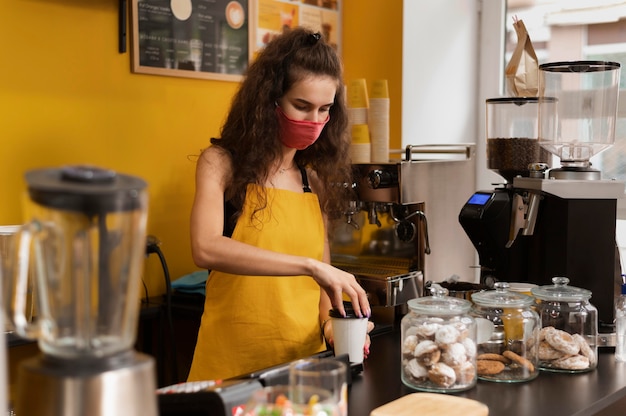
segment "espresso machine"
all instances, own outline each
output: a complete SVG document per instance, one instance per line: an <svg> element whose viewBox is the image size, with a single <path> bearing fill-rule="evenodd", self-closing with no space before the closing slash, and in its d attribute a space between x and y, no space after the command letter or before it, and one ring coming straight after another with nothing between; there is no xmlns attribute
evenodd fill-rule
<svg viewBox="0 0 626 416"><path fill-rule="evenodd" d="M591 302L598 308L599 330L609 332L613 322L613 303L621 282L621 270L615 236L617 200L624 194L624 183L602 177L602 173L591 165L590 158L609 147L614 143L620 68L619 63L592 61L543 63L539 69L539 96L487 99L487 166L506 180L494 189L475 192L461 209L459 221L478 252L482 283L492 286L495 281L527 282L548 286L554 276L569 277L571 285L592 291ZM559 157L561 167L550 168L553 160Z"/></svg>
<svg viewBox="0 0 626 416"><path fill-rule="evenodd" d="M431 251L429 232L431 222L427 219L426 204L435 178L441 179L448 175L458 176L468 168L472 169L473 144L445 145L409 145L401 152L401 160L378 163L353 164L353 199L344 217L335 221L333 237L330 243L332 264L355 275L356 279L366 291L372 308L372 318L378 326L382 324L396 324L406 313L407 300L422 296L424 292L427 257ZM434 213L432 218L438 219Z"/></svg>
<svg viewBox="0 0 626 416"><path fill-rule="evenodd" d="M91 166L69 166L58 169L39 169L26 172L28 196L26 215L29 220L17 230L14 269L15 287L11 319L16 332L22 337L37 340L41 354L21 363L18 371L15 411L18 415L61 416L115 416L157 415L156 380L153 358L133 351L138 320L140 279L145 251L145 233L147 214L146 184L142 179ZM31 323L26 310L29 263L34 269L37 315Z"/></svg>

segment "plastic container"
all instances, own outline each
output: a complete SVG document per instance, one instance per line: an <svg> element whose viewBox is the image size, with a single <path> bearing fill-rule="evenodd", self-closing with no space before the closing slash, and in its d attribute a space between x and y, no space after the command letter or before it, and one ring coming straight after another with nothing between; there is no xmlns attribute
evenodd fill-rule
<svg viewBox="0 0 626 416"><path fill-rule="evenodd" d="M505 178L511 184L515 176L527 177L530 175L528 165L535 163L545 163L549 166L553 156L539 145L538 102L538 97L504 97L486 99L486 113L487 167Z"/></svg>
<svg viewBox="0 0 626 416"><path fill-rule="evenodd" d="M472 313L476 320L478 328L477 335L477 368L478 378L485 381L504 382L508 383L529 381L537 377L539 372L537 350L538 350L537 335L541 327L540 317L534 309L534 298L528 295L511 291L508 283L498 282L494 284L495 290L479 292L472 295L473 306Z"/></svg>
<svg viewBox="0 0 626 416"><path fill-rule="evenodd" d="M450 393L468 390L475 386L477 378L476 367L476 323L469 313L472 304L467 300L447 296L447 290L434 283L431 287L432 296L413 299L408 301L409 312L403 317L401 324L402 345L401 374L402 382L407 386L416 390L443 393Z"/></svg>
<svg viewBox="0 0 626 416"><path fill-rule="evenodd" d="M539 119L543 132L540 138L540 145L560 158L562 167L588 168L590 158L613 145L615 138L615 125L616 121L620 78L620 64L615 62L593 61L570 61L546 63L539 66ZM544 101L544 97L558 101L556 105L551 101Z"/></svg>
<svg viewBox="0 0 626 416"><path fill-rule="evenodd" d="M532 289L532 294L537 300L537 309L542 322L542 328L539 332L539 341L538 352L540 370L559 372L576 373L594 370L597 366L597 310L589 301L592 295L591 291L585 289L569 286L569 279L565 277L553 277L553 285L541 286Z"/></svg>

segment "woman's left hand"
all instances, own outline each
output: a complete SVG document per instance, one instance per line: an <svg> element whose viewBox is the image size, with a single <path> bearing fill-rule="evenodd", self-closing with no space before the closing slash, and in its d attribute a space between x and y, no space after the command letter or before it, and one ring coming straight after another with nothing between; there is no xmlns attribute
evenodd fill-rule
<svg viewBox="0 0 626 416"><path fill-rule="evenodd" d="M330 347L334 348L334 341L333 330L332 325L329 320L324 323L324 327L322 329L324 337L326 341ZM375 325L372 321L368 321L367 328L367 333L364 346L363 347L364 359L366 359L370 353L371 339L369 333L374 329Z"/></svg>

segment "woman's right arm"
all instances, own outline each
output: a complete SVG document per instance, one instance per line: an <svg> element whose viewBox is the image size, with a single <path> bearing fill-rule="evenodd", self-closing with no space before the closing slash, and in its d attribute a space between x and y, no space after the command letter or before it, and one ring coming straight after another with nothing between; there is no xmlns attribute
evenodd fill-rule
<svg viewBox="0 0 626 416"><path fill-rule="evenodd" d="M365 292L357 282L353 275L318 260L263 249L228 238L223 236L224 212L223 204L225 190L231 174L231 165L229 157L218 147L209 147L203 152L198 160L196 170L196 191L191 212L190 227L192 258L197 267L234 274L289 276L306 275L311 276L328 294L334 306L343 312L342 293L348 294L356 311L361 310L363 315L369 316L370 311Z"/></svg>

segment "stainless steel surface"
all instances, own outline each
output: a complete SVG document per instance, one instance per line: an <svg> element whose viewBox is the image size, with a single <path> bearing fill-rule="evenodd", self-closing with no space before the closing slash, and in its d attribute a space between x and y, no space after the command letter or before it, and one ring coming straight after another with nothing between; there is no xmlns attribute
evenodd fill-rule
<svg viewBox="0 0 626 416"><path fill-rule="evenodd" d="M408 300L422 296L424 283L422 271L409 271L411 264L410 259L393 258L370 256L362 256L334 255L332 259L333 265L354 274L361 285L367 292L372 306L392 307L405 304Z"/></svg>
<svg viewBox="0 0 626 416"><path fill-rule="evenodd" d="M21 365L18 377L17 397L15 401L15 411L16 415L59 416L154 416L158 415L156 391L156 381L154 375L154 360L150 356L134 353L132 357L116 366L114 362L108 372L96 367L78 366L72 369L56 367L53 363L48 363L40 356L27 360Z"/></svg>

